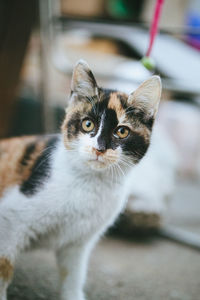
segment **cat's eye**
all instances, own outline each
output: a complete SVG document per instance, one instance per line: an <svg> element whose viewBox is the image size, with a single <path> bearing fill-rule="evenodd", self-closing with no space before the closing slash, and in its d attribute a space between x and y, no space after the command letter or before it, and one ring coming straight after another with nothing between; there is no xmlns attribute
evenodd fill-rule
<svg viewBox="0 0 200 300"><path fill-rule="evenodd" d="M129 128L128 128L124 126L121 126L116 129L118 130L116 130L114 135L119 138L121 139L125 138L129 135L130 131Z"/></svg>
<svg viewBox="0 0 200 300"><path fill-rule="evenodd" d="M86 132L90 132L94 129L94 125L93 121L90 120L90 119L86 119L82 121L82 129Z"/></svg>

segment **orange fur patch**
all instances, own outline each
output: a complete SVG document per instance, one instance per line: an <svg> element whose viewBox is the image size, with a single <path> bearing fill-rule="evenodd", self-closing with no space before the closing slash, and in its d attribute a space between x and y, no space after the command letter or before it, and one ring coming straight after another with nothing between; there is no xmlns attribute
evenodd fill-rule
<svg viewBox="0 0 200 300"><path fill-rule="evenodd" d="M43 150L44 150L46 143L45 139L39 139L33 136L28 137L24 137L16 138L1 140L0 143L0 197L2 196L4 191L9 187L20 184L30 176L32 168L36 160ZM31 143L36 143L35 149L31 154L28 161L26 165L22 165L21 162L23 158L27 148Z"/></svg>
<svg viewBox="0 0 200 300"><path fill-rule="evenodd" d="M131 123L126 116L124 108L123 108L119 99L118 96L121 96L125 98L127 97L127 95L119 92L113 92L110 97L108 105L108 108L115 110L117 114L118 120L124 125L126 125L130 127L134 132L143 136L146 142L149 142L150 134L150 130L138 120L137 119L133 122L135 123Z"/></svg>
<svg viewBox="0 0 200 300"><path fill-rule="evenodd" d="M14 270L13 266L8 259L4 258L0 258L0 279L1 277L4 281L8 281L12 278L13 274L13 270Z"/></svg>
<svg viewBox="0 0 200 300"><path fill-rule="evenodd" d="M120 101L117 96L121 94L114 92L112 94L111 92L110 98L108 104L108 108L111 109L115 110L118 118L118 121L124 114L125 116L125 111L122 106Z"/></svg>

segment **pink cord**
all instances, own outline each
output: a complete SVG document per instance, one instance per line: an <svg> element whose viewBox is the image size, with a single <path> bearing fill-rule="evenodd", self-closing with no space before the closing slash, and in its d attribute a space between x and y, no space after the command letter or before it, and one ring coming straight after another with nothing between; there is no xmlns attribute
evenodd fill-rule
<svg viewBox="0 0 200 300"><path fill-rule="evenodd" d="M156 7L155 5L155 10L153 20L151 25L150 34L150 40L148 49L146 55L148 57L150 56L152 48L155 38L157 34L158 29L158 25L161 13L162 5L163 7L164 0L157 0Z"/></svg>

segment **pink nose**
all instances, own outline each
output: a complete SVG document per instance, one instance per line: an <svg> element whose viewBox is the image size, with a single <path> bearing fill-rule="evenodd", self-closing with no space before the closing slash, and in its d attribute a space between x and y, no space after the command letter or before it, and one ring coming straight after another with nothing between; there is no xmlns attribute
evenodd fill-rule
<svg viewBox="0 0 200 300"><path fill-rule="evenodd" d="M95 155L99 156L105 153L106 150L104 150L93 148L93 151L97 154Z"/></svg>

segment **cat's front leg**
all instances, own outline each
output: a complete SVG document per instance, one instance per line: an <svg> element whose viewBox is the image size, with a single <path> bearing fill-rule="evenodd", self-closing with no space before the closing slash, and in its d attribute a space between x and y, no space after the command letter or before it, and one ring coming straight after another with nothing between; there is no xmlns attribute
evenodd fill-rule
<svg viewBox="0 0 200 300"><path fill-rule="evenodd" d="M13 273L13 265L9 259L4 256L0 256L0 300L6 300L7 298L6 296L7 292L7 288L9 284L11 281Z"/></svg>
<svg viewBox="0 0 200 300"><path fill-rule="evenodd" d="M90 247L85 244L72 244L74 245L69 245L62 248L57 251L57 259L59 270L61 282L61 300L86 300L83 291L83 287L85 280L89 251Z"/></svg>

